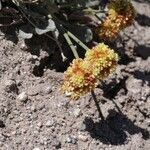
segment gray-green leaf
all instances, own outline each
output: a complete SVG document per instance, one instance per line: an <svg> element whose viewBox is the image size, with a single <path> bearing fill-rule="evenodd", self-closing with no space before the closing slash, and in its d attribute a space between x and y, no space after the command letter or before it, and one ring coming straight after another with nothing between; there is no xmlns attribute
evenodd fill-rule
<svg viewBox="0 0 150 150"><path fill-rule="evenodd" d="M48 25L44 28L40 27L36 27L35 30L35 32L39 35L45 34L46 33L50 31L55 31L56 27L54 21L51 19L48 20Z"/></svg>

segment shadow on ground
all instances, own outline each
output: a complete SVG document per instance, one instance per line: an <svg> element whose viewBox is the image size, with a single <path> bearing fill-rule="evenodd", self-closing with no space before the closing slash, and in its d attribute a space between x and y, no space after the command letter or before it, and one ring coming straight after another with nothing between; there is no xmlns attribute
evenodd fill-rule
<svg viewBox="0 0 150 150"><path fill-rule="evenodd" d="M117 112L113 110L112 109L109 113L109 114L105 120L103 121L95 122L90 118L85 118L84 122L86 126L86 131L88 131L90 133L91 137L104 143L105 144L120 145L124 144L128 142L128 134L131 135L137 134L140 133L142 134L142 138L145 139L145 140L149 138L149 133L148 131L137 126L129 119L123 114L119 112Z"/></svg>
<svg viewBox="0 0 150 150"><path fill-rule="evenodd" d="M116 95L117 97L118 92L123 88L125 91L125 95L127 92L125 85L125 84L127 77L126 77L122 79L117 83L117 81L115 79L111 82L108 84L104 82L101 82L101 86L100 87L103 91L104 92L103 95L105 97L112 100L113 99L114 99Z"/></svg>
<svg viewBox="0 0 150 150"><path fill-rule="evenodd" d="M140 79L144 82L142 83L148 82L149 87L150 85L150 72L144 72L137 70L134 72L134 77L138 79Z"/></svg>
<svg viewBox="0 0 150 150"><path fill-rule="evenodd" d="M145 45L138 45L138 46L134 48L134 50L136 54L144 59L147 59L150 55L150 47Z"/></svg>
<svg viewBox="0 0 150 150"><path fill-rule="evenodd" d="M135 0L138 2L142 3L146 3L150 4L150 0Z"/></svg>
<svg viewBox="0 0 150 150"><path fill-rule="evenodd" d="M150 26L150 17L147 16L142 14L137 14L136 20L138 23L139 24L142 26Z"/></svg>

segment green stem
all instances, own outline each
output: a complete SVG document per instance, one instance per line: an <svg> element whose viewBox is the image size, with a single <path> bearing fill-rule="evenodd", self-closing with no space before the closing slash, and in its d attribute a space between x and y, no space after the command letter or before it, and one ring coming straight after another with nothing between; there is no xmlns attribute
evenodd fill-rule
<svg viewBox="0 0 150 150"><path fill-rule="evenodd" d="M70 32L68 30L67 34L76 42L84 49L85 49L86 51L90 49L82 42L75 36Z"/></svg>
<svg viewBox="0 0 150 150"><path fill-rule="evenodd" d="M69 37L67 33L65 33L63 34L66 40L72 51L75 57L75 58L79 58L79 56L75 47Z"/></svg>

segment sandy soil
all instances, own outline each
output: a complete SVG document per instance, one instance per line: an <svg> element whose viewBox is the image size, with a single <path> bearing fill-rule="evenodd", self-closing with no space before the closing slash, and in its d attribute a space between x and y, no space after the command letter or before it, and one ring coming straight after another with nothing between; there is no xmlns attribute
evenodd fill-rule
<svg viewBox="0 0 150 150"><path fill-rule="evenodd" d="M53 150L57 149L62 150L150 150L150 63L150 5L149 1L142 2L138 1L133 1L134 5L137 10L137 17L134 25L130 27L121 33L122 40L113 45L116 50L120 55L120 61L116 73L100 85L95 91L105 118L105 122L98 118L98 113L93 100L89 93L77 101L71 101L60 92L61 84L63 80L63 72L65 64L60 63L60 56L52 50L51 44L47 41L36 42L36 38L30 42L26 41L28 48L24 45L24 41L15 39L14 34L7 34L6 38L1 31L0 42L0 150Z"/></svg>

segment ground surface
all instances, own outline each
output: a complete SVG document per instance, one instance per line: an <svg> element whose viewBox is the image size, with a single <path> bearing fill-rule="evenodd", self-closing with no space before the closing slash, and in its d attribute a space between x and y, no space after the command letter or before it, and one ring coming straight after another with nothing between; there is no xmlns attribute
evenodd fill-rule
<svg viewBox="0 0 150 150"><path fill-rule="evenodd" d="M49 63L55 58L50 52L51 47L47 48L40 47L40 43L33 43L32 49L26 50L22 41L19 41L16 45L12 40L14 39L13 35L8 35L7 39L0 35L0 150L53 150L57 149L64 150L144 150L150 150L150 140L149 136L150 130L150 5L149 1L142 2L136 1L134 5L138 13L135 24L122 33L122 42L117 45L117 49L121 56L121 59L115 75L114 75L103 83L100 87L95 90L97 97L100 102L101 108L106 120L102 121L98 119L98 112L89 93L78 101L71 101L60 93L60 86L63 79L63 73L54 71L57 70L61 70L61 66L59 64L56 68L54 64ZM49 69L53 67L53 71Z"/></svg>

